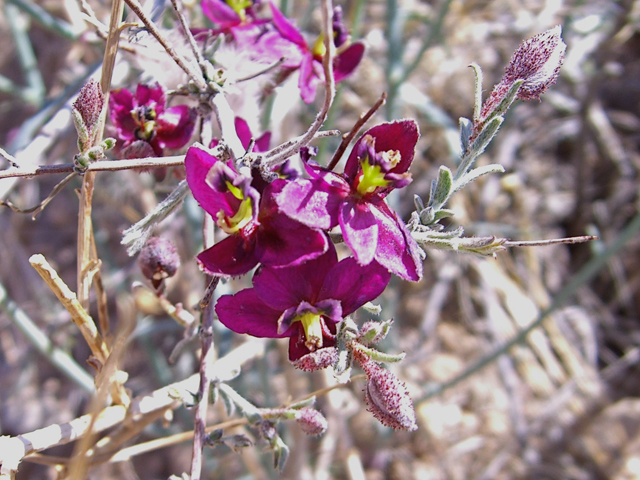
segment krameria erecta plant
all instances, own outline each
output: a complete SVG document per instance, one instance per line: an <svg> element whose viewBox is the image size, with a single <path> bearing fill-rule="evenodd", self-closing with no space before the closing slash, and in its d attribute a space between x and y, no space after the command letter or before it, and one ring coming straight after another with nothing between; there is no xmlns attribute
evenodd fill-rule
<svg viewBox="0 0 640 480"><path fill-rule="evenodd" d="M327 0L320 4L322 23L318 40L311 42L273 3L232 0L204 0L202 9L215 28L191 30L175 1L177 19L191 49L190 59L173 48L134 0L126 2L189 79L171 91L161 86L162 78L111 92L110 101L105 101L109 82L87 84L73 108L80 140L72 174L83 176L83 207L90 207L91 178L99 169L184 167L184 180L148 216L125 231L123 240L167 312L185 328L185 343L198 335L201 340L199 371L193 378L174 384L148 398L130 400L117 370L118 339L109 347L86 314L88 280L84 272L96 267L88 261L79 262L78 322L92 348L100 380L99 393L127 411L127 431L76 451L78 470L117 452L120 437L129 438L162 412L182 404L194 408L193 452L189 478L201 478L204 445L248 446L252 442L244 435L224 435L224 429L206 426L207 409L211 400L223 402L229 414L240 412L239 424L249 424L273 453L275 468L283 468L289 450L278 430L279 421L295 420L306 434L322 435L328 427L327 419L314 406L314 394L277 407L257 407L229 385L241 373L241 362L231 355L215 362L214 325L217 321L233 332L263 338L288 338L288 359L292 367L307 372L331 370L340 384L346 384L358 368L364 372L365 386L362 396L369 412L386 427L411 431L419 428L407 387L386 365L401 361L405 355L382 352L378 346L393 326L392 319L360 322L357 310L381 313L375 303L393 277L412 282L421 281L426 249L435 248L487 255L524 243L493 237L464 237L462 227L448 232L439 222L453 213L445 207L452 194L483 175L504 170L498 164L474 168L474 162L492 140L504 120L503 115L516 99L537 99L557 78L565 50L559 26L523 42L514 54L503 78L483 103L481 69L475 64L476 98L472 119L460 119L461 159L454 172L442 165L426 199L415 196L416 209L407 222L387 203L388 195L412 182L411 167L419 137L418 123L411 119L399 119L361 129L383 102L379 102L354 125L330 160L316 157L314 139L340 133L321 130L334 99L336 82L346 79L357 67L364 53L364 44L351 40L340 10ZM161 229L163 220L191 193L205 213L203 249L194 260L206 276L207 288L198 307L200 322L185 308L173 305L164 297L163 284L181 265L175 249L165 238L151 235ZM262 100L272 94L276 86L293 78L305 103L313 104L322 85L324 95L315 120L296 137L269 149L270 132L254 137L257 120L232 109L227 98L256 81ZM245 77L225 67L221 59L226 48L256 69ZM114 142L101 140L101 122L110 117L116 141L116 153L125 160L101 161ZM2 459L2 473L16 471L21 455ZM229 292L238 278L251 275L250 286ZM90 246L91 226L86 221L78 226ZM355 140L340 172L335 170L351 141ZM162 157L188 147L184 157ZM174 96L184 96L184 105L170 105ZM217 298L215 292L222 281L228 290ZM260 347L249 346L256 351L245 358L259 357Z"/></svg>

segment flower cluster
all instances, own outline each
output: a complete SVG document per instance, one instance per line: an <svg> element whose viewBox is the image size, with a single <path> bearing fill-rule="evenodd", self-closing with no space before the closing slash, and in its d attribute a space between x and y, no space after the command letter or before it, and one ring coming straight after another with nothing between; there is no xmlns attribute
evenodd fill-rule
<svg viewBox="0 0 640 480"><path fill-rule="evenodd" d="M298 85L302 99L307 103L311 103L315 97L317 86L324 81L324 73L322 63L325 53L324 37L320 36L310 47L303 35L287 17L278 9L274 3L270 1L271 20L258 18L256 2L249 0L204 0L202 6L204 14L220 28L215 33L226 33L244 52L250 52L253 59L259 62L269 64L282 60L281 69L278 76L278 83L283 81L296 70L299 74ZM341 7L334 8L333 20L334 42L337 54L333 61L333 69L336 83L342 81L353 73L363 57L365 49L362 42L351 43L348 31L343 21Z"/></svg>
<svg viewBox="0 0 640 480"><path fill-rule="evenodd" d="M392 273L408 280L418 281L422 274L419 248L398 216L383 199L393 189L405 187L411 180L409 172L419 134L416 123L411 119L374 126L357 141L341 175L309 161L305 164L309 179L280 174L278 178L267 184L256 171L253 177L238 172L231 161L220 160L209 150L201 146L190 147L185 158L186 178L195 198L228 236L197 256L203 270L212 275L239 276L262 264L253 278L253 288L221 297L216 306L217 317L231 330L260 337L290 337L289 357L292 362L309 365L310 360L299 362L306 355L335 346L336 325L362 305L378 297L386 287ZM326 232L338 226L353 255L340 261ZM245 122L236 120L236 128L244 137L248 131Z"/></svg>

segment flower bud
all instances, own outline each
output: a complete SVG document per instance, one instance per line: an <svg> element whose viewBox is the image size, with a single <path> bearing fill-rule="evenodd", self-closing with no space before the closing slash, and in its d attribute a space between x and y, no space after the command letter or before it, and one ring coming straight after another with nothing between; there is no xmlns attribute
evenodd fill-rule
<svg viewBox="0 0 640 480"><path fill-rule="evenodd" d="M309 353L292 362L295 367L304 371L310 372L324 369L335 364L338 359L338 350L334 347L324 347Z"/></svg>
<svg viewBox="0 0 640 480"><path fill-rule="evenodd" d="M495 112L496 109L507 110L512 100L504 102L513 84L519 80L523 82L514 97L522 100L539 99L541 94L545 92L547 88L555 83L558 77L560 68L563 62L566 46L561 37L561 29L559 25L547 31L539 34L522 43L514 53L502 79L494 88L489 98L483 107L480 117L484 122L496 114L501 115L504 111Z"/></svg>
<svg viewBox="0 0 640 480"><path fill-rule="evenodd" d="M408 394L405 384L389 371L383 368L364 354L355 350L354 355L360 364L366 375L367 381L365 392L365 401L369 407L367 410L384 425L392 428L412 431L417 429L415 413L412 402Z"/></svg>
<svg viewBox="0 0 640 480"><path fill-rule="evenodd" d="M73 104L73 110L80 116L76 123L81 119L82 125L76 125L80 137L86 137L81 139L85 147L88 148L88 143L93 139L104 105L104 96L99 83L91 78L81 89L76 100Z"/></svg>
<svg viewBox="0 0 640 480"><path fill-rule="evenodd" d="M545 90L556 82L564 57L566 46L561 37L561 28L559 25L547 31L534 36L520 45L513 55L510 63L505 72L503 81L512 83L519 79L525 80L519 91L517 97L524 100L533 99L538 99Z"/></svg>
<svg viewBox="0 0 640 480"><path fill-rule="evenodd" d="M316 436L324 434L328 427L328 423L325 417L318 411L312 408L307 407L296 411L296 415L295 419L302 429L307 435Z"/></svg>
<svg viewBox="0 0 640 480"><path fill-rule="evenodd" d="M144 276L152 282L154 288L159 289L164 279L173 276L176 272L180 265L180 259L176 249L172 242L165 238L157 237L152 237L147 240L145 245L142 249L138 258L138 264Z"/></svg>

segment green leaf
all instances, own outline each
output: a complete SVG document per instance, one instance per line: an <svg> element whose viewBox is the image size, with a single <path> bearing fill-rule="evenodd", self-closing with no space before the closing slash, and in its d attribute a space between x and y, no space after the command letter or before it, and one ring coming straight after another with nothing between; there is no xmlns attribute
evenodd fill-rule
<svg viewBox="0 0 640 480"><path fill-rule="evenodd" d="M439 175L434 192L430 204L430 206L437 210L446 203L452 193L453 177L451 170L445 166L440 166Z"/></svg>
<svg viewBox="0 0 640 480"><path fill-rule="evenodd" d="M504 173L505 171L503 166L498 164L491 164L484 166L475 168L469 172L457 181L455 187L454 192L458 191L468 184L475 180L481 176L491 173Z"/></svg>
<svg viewBox="0 0 640 480"><path fill-rule="evenodd" d="M473 126L472 122L468 119L464 117L460 117L459 121L460 131L460 139L462 148L462 152L466 152L469 146L469 139L471 135Z"/></svg>

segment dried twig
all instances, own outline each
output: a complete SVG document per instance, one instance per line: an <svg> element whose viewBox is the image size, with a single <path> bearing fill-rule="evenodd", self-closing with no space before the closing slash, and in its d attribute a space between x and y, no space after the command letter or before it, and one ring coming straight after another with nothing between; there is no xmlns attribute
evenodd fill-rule
<svg viewBox="0 0 640 480"><path fill-rule="evenodd" d="M282 163L287 159L299 152L301 148L309 144L324 123L334 99L335 95L335 80L333 72L333 61L335 54L335 47L333 41L333 27L332 23L333 13L333 5L332 0L323 0L321 4L322 22L322 31L326 52L323 58L325 96L322 108L309 128L306 133L301 136L299 140L288 148L274 154L275 149L268 152L264 155L265 160L264 165L265 170L269 170Z"/></svg>
<svg viewBox="0 0 640 480"><path fill-rule="evenodd" d="M137 0L124 0L127 4L143 23L147 29L161 45L174 61L202 91L206 90L207 86L202 76L193 70L186 59L173 48L151 20L147 16L144 12L140 4Z"/></svg>
<svg viewBox="0 0 640 480"><path fill-rule="evenodd" d="M37 254L29 259L30 263L37 271L46 282L59 300L71 315L73 321L77 325L91 350L92 353L101 364L105 363L109 353L102 337L98 331L93 320L82 306L75 295L63 281L47 261L43 255Z"/></svg>
<svg viewBox="0 0 640 480"><path fill-rule="evenodd" d="M341 143L335 152L327 167L329 170L333 170L339 161L347 147L356 135L360 129L386 101L387 96L384 92L379 99L366 113L362 114L354 126L349 133L344 135Z"/></svg>
<svg viewBox="0 0 640 480"><path fill-rule="evenodd" d="M203 449L206 443L206 414L209 403L209 397L212 379L212 369L214 362L215 354L213 336L214 312L213 305L211 302L211 297L221 277L214 277L208 287L206 293L209 298L205 298L201 303L204 307L202 314L202 326L201 330L202 344L200 363L198 397L195 412L193 445L190 480L197 480L201 478L203 459Z"/></svg>

